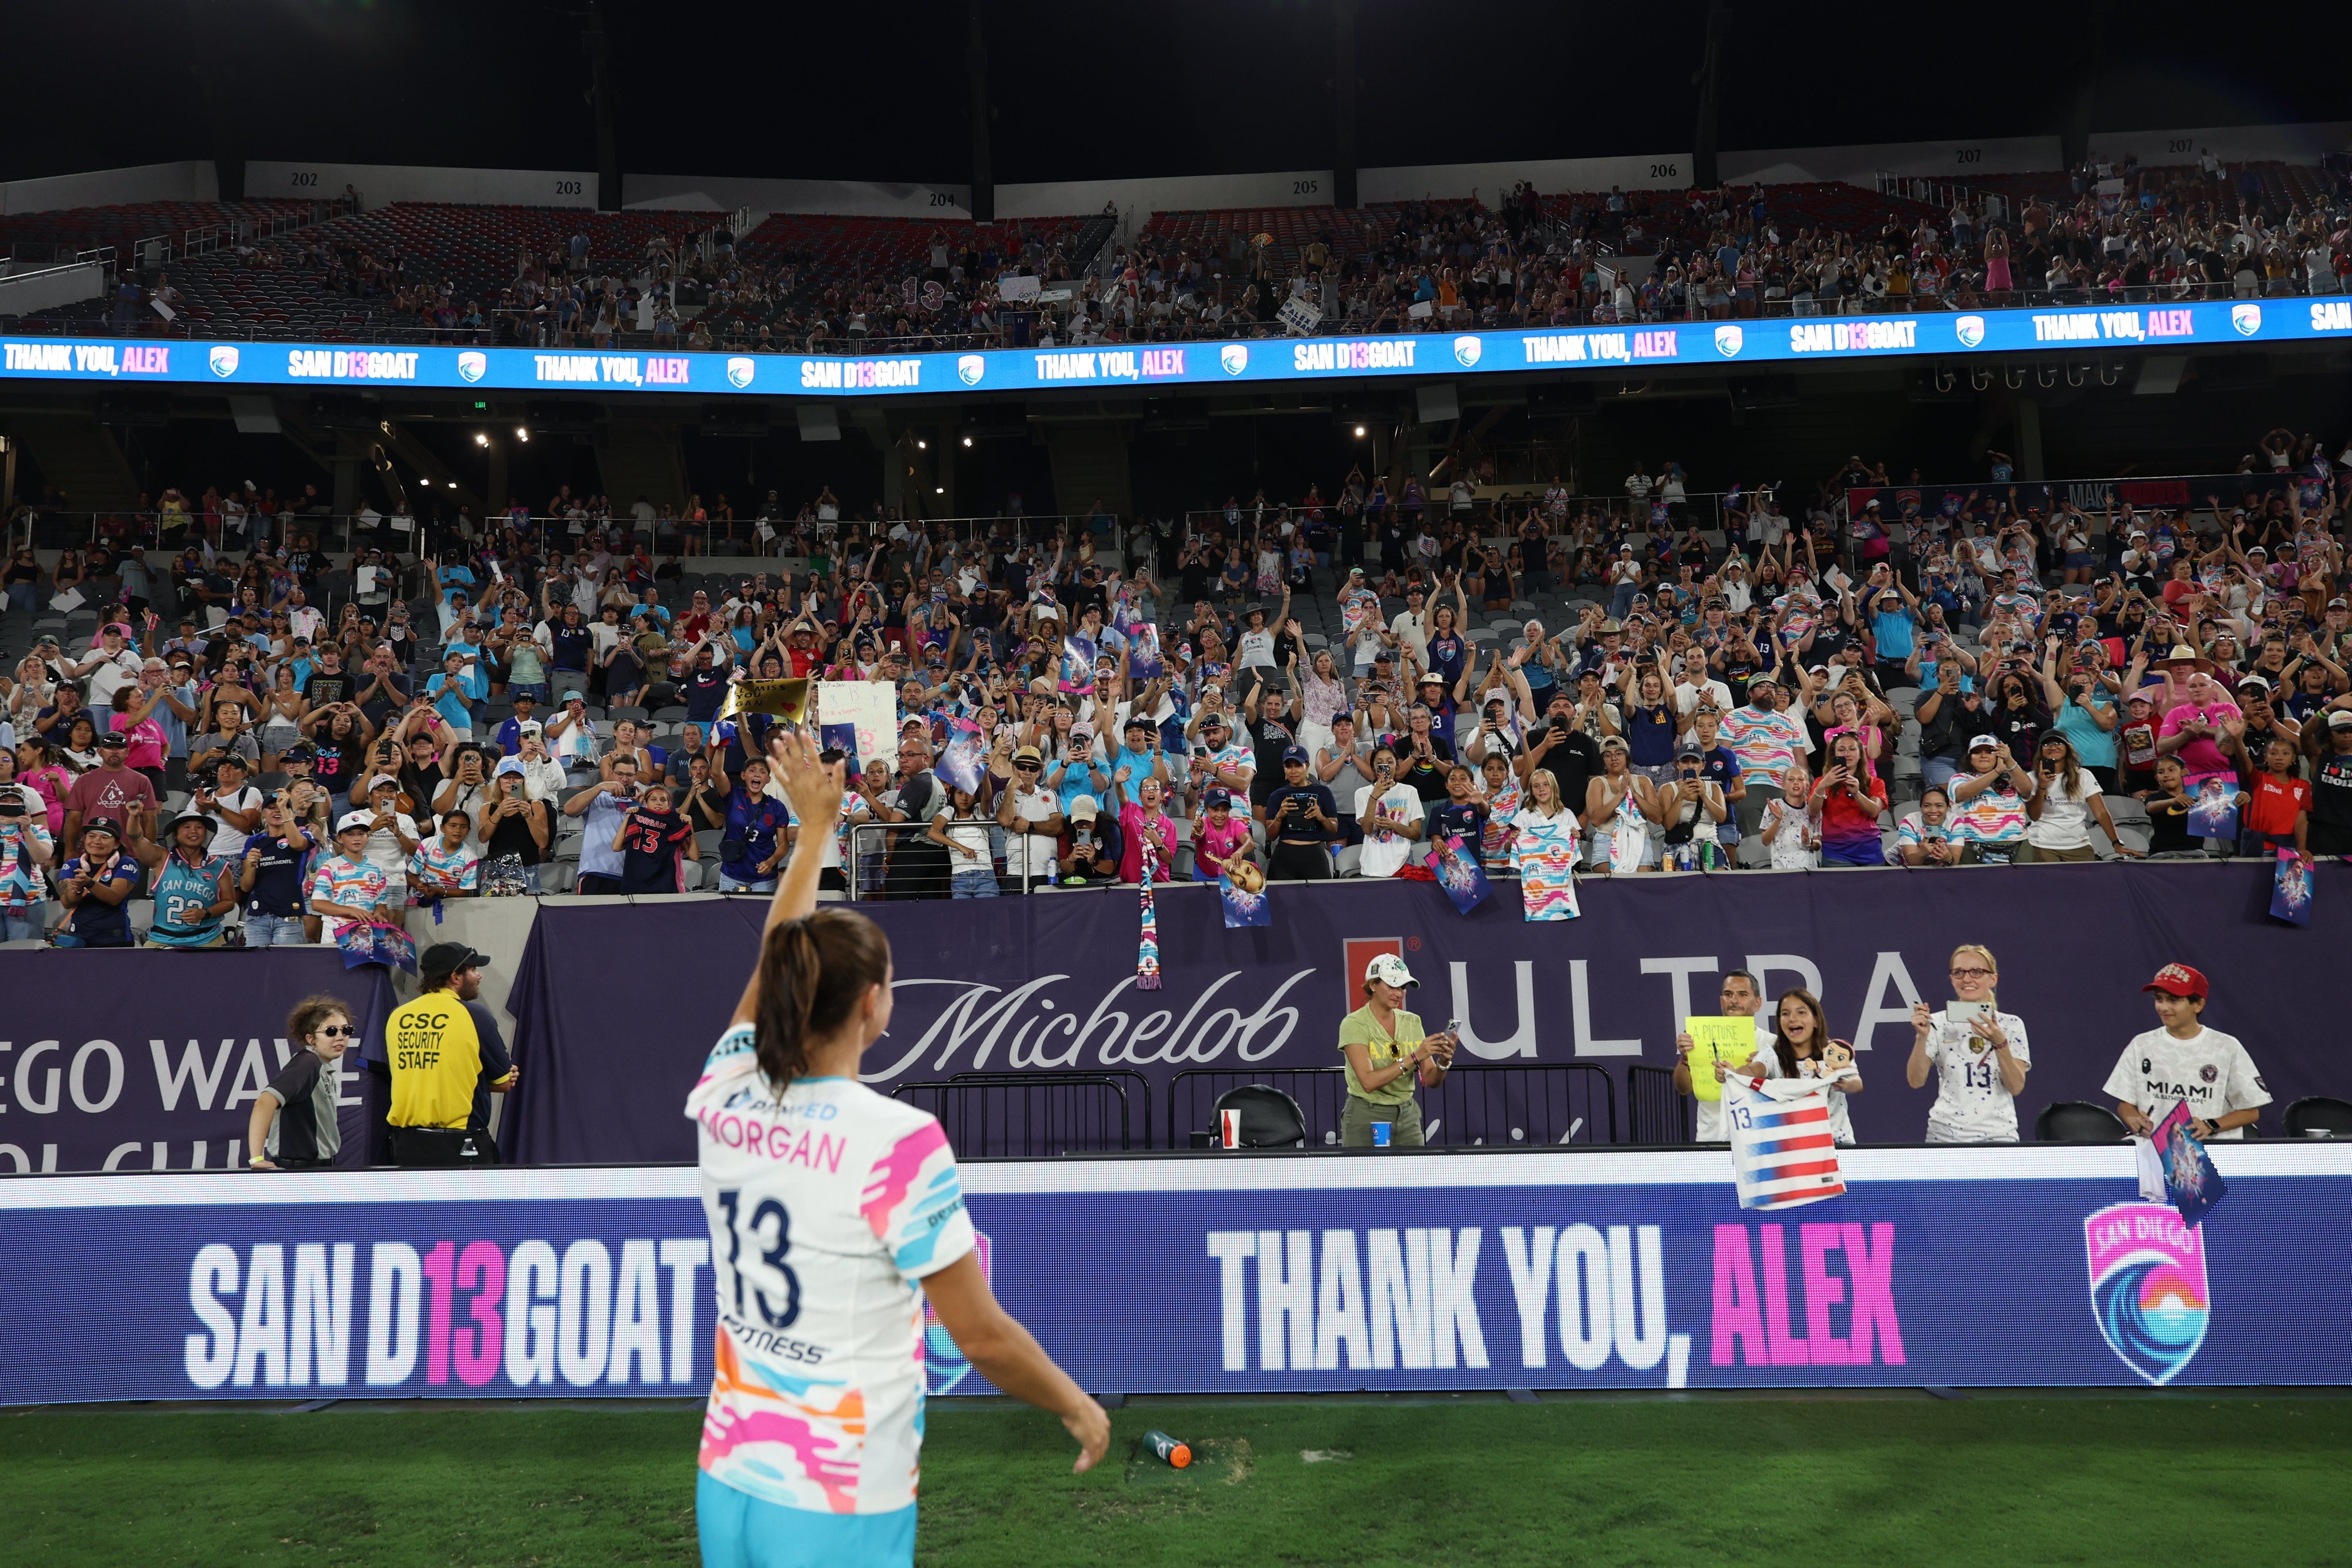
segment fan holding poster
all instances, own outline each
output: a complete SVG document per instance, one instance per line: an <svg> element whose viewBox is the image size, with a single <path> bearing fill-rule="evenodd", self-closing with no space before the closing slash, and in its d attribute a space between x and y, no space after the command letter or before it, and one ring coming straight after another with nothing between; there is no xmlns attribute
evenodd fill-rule
<svg viewBox="0 0 2352 1568"><path fill-rule="evenodd" d="M2171 1202L2186 1224L2195 1227L2228 1190L2194 1129L2197 1120L2185 1103L2178 1103L2141 1145L2141 1197L2147 1202Z"/></svg>
<svg viewBox="0 0 2352 1568"><path fill-rule="evenodd" d="M1098 650L1095 640L1081 633L1072 633L1063 639L1057 689L1062 695L1089 695L1094 694L1096 683L1096 664Z"/></svg>
<svg viewBox="0 0 2352 1568"><path fill-rule="evenodd" d="M1705 1144L1725 1141L1720 1085L1730 1071L1747 1064L1759 1051L1772 1048L1775 1034L1763 1016L1760 984L1753 973L1744 968L1725 972L1718 991L1719 1014L1711 1019L1696 1016L1685 1024L1710 1023L1714 1040L1711 1061L1696 1056L1699 1036L1689 1027L1675 1041L1678 1055L1675 1073L1676 1093L1692 1097L1696 1107L1696 1139ZM1748 1030L1744 1050L1738 1044L1730 1023L1736 1019ZM1701 1094L1698 1087L1703 1077L1712 1092Z"/></svg>

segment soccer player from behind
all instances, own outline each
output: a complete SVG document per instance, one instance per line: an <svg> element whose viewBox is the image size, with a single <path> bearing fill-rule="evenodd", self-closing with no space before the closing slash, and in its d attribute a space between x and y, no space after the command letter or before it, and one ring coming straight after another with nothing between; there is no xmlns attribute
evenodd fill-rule
<svg viewBox="0 0 2352 1568"><path fill-rule="evenodd" d="M2194 1121L2191 1133L2200 1141L2241 1138L2272 1098L2243 1046L2235 1037L2206 1028L2201 1021L2209 998L2209 982L2198 969L2178 963L2166 965L2142 990L2151 993L2161 1027L2133 1038L2106 1082L2105 1092L2116 1097L2117 1113L2136 1135L2147 1136L2175 1103L2187 1103Z"/></svg>
<svg viewBox="0 0 2352 1568"><path fill-rule="evenodd" d="M1004 1393L1057 1414L1081 1448L1075 1470L1090 1469L1108 1447L1108 1417L997 1303L981 1267L953 1155L936 1117L874 1092L858 1080L860 1056L890 1022L892 970L887 937L863 915L815 905L824 833L799 838L766 915L758 964L685 1107L697 1126L698 1184L710 1234L719 1312L714 1375L700 1447L696 1512L704 1568L780 1568L785 1564L910 1565L924 1400L924 1299L975 1368ZM768 737L772 766L799 821L837 821L844 782L806 734L778 728Z"/></svg>

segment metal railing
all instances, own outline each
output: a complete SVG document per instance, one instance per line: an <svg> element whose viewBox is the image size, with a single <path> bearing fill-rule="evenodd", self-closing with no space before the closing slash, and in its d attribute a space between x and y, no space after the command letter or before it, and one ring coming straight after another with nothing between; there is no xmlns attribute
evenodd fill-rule
<svg viewBox="0 0 2352 1568"><path fill-rule="evenodd" d="M845 874L851 900L939 900L953 898L955 876L967 870L989 872L997 897L1046 890L1055 885L1044 867L998 872L998 862L1010 863L999 852L1005 835L990 814L986 821L992 844L990 857L970 862L928 839L929 822L860 823L847 829ZM1087 886L1106 885L1097 879L1088 879Z"/></svg>
<svg viewBox="0 0 2352 1568"><path fill-rule="evenodd" d="M1192 1133L1213 1130L1212 1111L1218 1097L1231 1089L1245 1085L1265 1085L1287 1094L1300 1107L1307 1146L1337 1145L1347 1092L1344 1071L1337 1067L1318 1069L1188 1069L1175 1074L1169 1082L1166 1147L1186 1147Z"/></svg>
<svg viewBox="0 0 2352 1568"><path fill-rule="evenodd" d="M2011 200L2002 193L1979 191L1965 183L1926 177L1900 175L1888 171L1875 171L1874 177L1874 189L1879 195L1905 198L1948 213L1956 204L1965 203L1982 214L1987 222L2008 222L2011 211Z"/></svg>
<svg viewBox="0 0 2352 1568"><path fill-rule="evenodd" d="M130 248L132 264L142 267L167 267L173 262L210 255L242 242L275 238L358 211L357 204L350 198L323 198L310 201L305 208L258 214L240 214L222 223L201 225L173 235L148 235L133 242Z"/></svg>
<svg viewBox="0 0 2352 1568"><path fill-rule="evenodd" d="M1675 1089L1674 1069L1631 1063L1626 1071L1630 1141L1636 1145L1664 1145L1686 1144L1693 1141L1691 1101Z"/></svg>
<svg viewBox="0 0 2352 1568"><path fill-rule="evenodd" d="M947 1080L899 1084L889 1096L929 1111L939 1118L960 1158L990 1157L1047 1158L1071 1154L1150 1148L1151 1125L1150 1086L1144 1075L1129 1068L1070 1073L959 1073Z"/></svg>
<svg viewBox="0 0 2352 1568"><path fill-rule="evenodd" d="M1425 1137L1430 1144L1453 1146L1614 1143L1617 1139L1616 1084L1605 1070L1593 1063L1513 1064L1464 1064L1454 1066L1435 1089L1420 1090Z"/></svg>
<svg viewBox="0 0 2352 1568"><path fill-rule="evenodd" d="M1435 1090L1419 1090L1425 1135L1432 1145L1460 1146L1614 1143L1619 1135L1615 1083L1605 1070L1592 1063L1514 1064L1457 1064ZM1332 1069L1191 1069L1175 1074L1168 1089L1167 1147L1182 1148L1194 1132L1213 1131L1211 1113L1219 1096L1238 1086L1261 1084L1288 1094L1300 1107L1308 1146L1336 1145L1348 1092L1344 1071Z"/></svg>
<svg viewBox="0 0 2352 1568"><path fill-rule="evenodd" d="M1531 507L1540 509L1547 480L1534 477L1481 485L1480 490L1502 492L1475 497L1466 516L1454 511L1444 480L1424 482L1425 505L1416 513L1406 510L1401 490L1390 490L1387 510L1408 518L1426 517L1437 535L1451 522L1463 522L1475 530L1477 545L1510 552L1519 541L1518 529ZM1652 503L1658 494L1654 486L1650 496L1638 499L1626 493L1570 495L1564 502L1570 524L1589 517L1624 529L1622 541L1643 547L1653 532L1679 533L1694 524L1720 549L1726 513L1734 493L1685 490L1679 499L1669 502L1666 528L1652 529ZM1268 502L1261 509L1255 502L1234 508L1210 508L1181 513L1188 538L1213 527L1231 533L1274 524L1284 511L1303 518L1304 502ZM1555 545L1573 553L1586 545L1576 532L1553 532L1547 525L1547 550ZM1321 501L1322 525L1337 529L1343 517L1335 497ZM1375 577L1382 561L1378 545L1368 541L1360 563ZM1610 538L1591 541L1591 548L1604 553L1620 541L1613 532ZM1419 564L1408 539L1406 570ZM1257 597L1255 565L1245 598ZM1374 525L1381 515L1365 506L1362 517ZM1748 490L1739 498L1751 504L1758 493ZM1318 564L1318 570L1329 570L1337 561ZM1213 587L1212 599L1223 596Z"/></svg>
<svg viewBox="0 0 2352 1568"><path fill-rule="evenodd" d="M2314 282L2300 268L2295 273L2140 286L1987 288L1979 272L1937 293L1850 296L1736 284L1678 302L1640 295L1624 309L1607 300L1543 314L1460 306L1423 318L1349 309L1326 315L1317 333L1326 336L1404 336L1477 330L1524 330L2021 308L2081 308L2334 294L2347 287L2340 278ZM184 310L173 320L142 319L128 325L133 335L204 340L337 342L553 348L645 352L698 351L854 357L1038 348L1035 336L1006 322L986 331L958 327L907 336L810 333L757 345L757 323L729 319L704 341L687 329L667 334L624 326L602 334L584 323L568 329L536 324L522 311L492 309L478 326L367 320L307 326L251 319L198 318ZM1056 335L1057 349L1282 340L1295 335L1278 320L1239 320L1228 316L1219 321L1146 322L1118 339L1080 346ZM35 317L20 320L10 330L18 335L88 335L94 328L90 319ZM320 292L314 304L320 312L340 309L345 297Z"/></svg>
<svg viewBox="0 0 2352 1568"><path fill-rule="evenodd" d="M243 530L228 528L225 518L194 511L172 514L170 523L155 507L75 510L27 505L11 515L0 537L7 548L60 549L100 544L164 549L198 542L235 556L256 547L262 525L249 517ZM848 529L861 529L870 538L883 535L891 520L854 517L825 523L778 519L766 540L758 536L758 518L697 524L698 553L678 557L688 576L705 570L693 563L715 559L760 561L753 570L800 573L826 569L825 547ZM647 529L629 517L589 518L575 538L569 517L535 515L518 521L506 512L493 512L475 526L529 544L542 558L593 548L598 540L624 552L633 541L648 541L655 556L679 554L678 519ZM280 512L266 523L273 545L300 532L323 554L349 556L362 541L397 555L418 553L430 528L411 517L405 529L396 525L403 513L321 514ZM945 528L958 546L990 540L1038 549L1049 563L1055 545L1069 540L1074 555L1098 518L1090 513L914 518L926 530ZM1120 518L1105 513L1111 525L1108 546L1097 532L1096 560L1108 569L1121 562ZM890 543L885 559L898 563L908 556L903 544Z"/></svg>

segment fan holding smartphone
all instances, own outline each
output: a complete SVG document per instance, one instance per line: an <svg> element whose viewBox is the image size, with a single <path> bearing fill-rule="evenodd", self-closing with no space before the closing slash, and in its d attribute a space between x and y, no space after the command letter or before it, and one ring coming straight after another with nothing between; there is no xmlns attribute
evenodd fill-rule
<svg viewBox="0 0 2352 1568"><path fill-rule="evenodd" d="M1954 949L1948 967L1955 998L1939 1015L1924 1001L1913 1005L1915 1042L1905 1070L1912 1088L1924 1087L1932 1070L1937 1076L1937 1094L1927 1121L1927 1140L1929 1144L2017 1142L2020 1134L2014 1097L2021 1092L2031 1062L2025 1026L2019 1017L1999 1010L1995 996L1999 966L1988 948L1971 943Z"/></svg>

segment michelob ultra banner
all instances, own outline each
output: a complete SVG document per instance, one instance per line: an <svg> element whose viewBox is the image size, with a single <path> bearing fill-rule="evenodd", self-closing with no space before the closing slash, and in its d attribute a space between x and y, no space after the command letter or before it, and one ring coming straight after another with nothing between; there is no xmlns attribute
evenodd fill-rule
<svg viewBox="0 0 2352 1568"><path fill-rule="evenodd" d="M1845 1191L1831 1126L1827 1082L1790 1079L1754 1081L1735 1072L1723 1082L1726 1117L1740 1205L1744 1208L1777 1208L1793 1207L1843 1195Z"/></svg>

